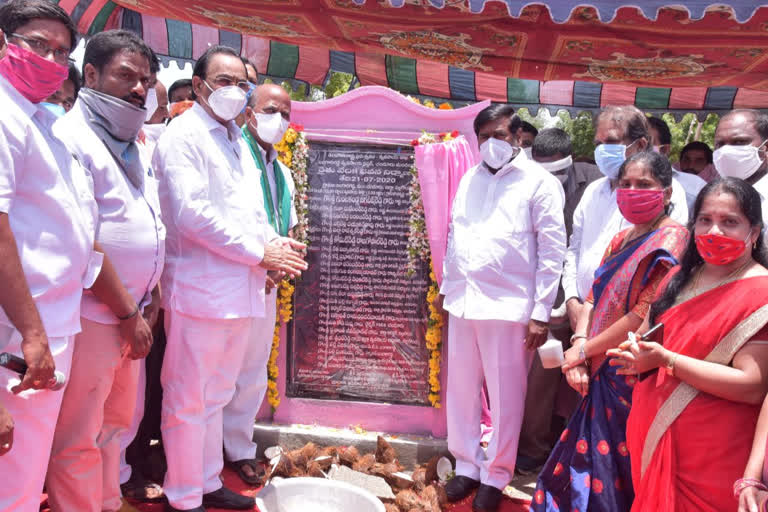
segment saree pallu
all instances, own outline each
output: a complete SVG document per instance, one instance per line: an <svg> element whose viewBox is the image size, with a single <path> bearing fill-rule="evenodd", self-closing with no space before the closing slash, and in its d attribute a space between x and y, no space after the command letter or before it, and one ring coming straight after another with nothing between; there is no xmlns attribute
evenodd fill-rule
<svg viewBox="0 0 768 512"><path fill-rule="evenodd" d="M634 497L632 486L629 453L626 443L625 428L631 405L632 390L637 378L616 375L616 369L600 358L599 366L590 379L589 391L572 417L540 473L531 506L533 512L562 510L572 512L620 512L629 510ZM623 250L609 251L596 273L592 291L595 303L590 338L595 336L633 309L641 290L654 272L675 265L685 246L687 239L687 230L680 226L669 226L652 232L631 242ZM610 247L620 246L625 232L616 237Z"/></svg>
<svg viewBox="0 0 768 512"><path fill-rule="evenodd" d="M737 510L738 504L732 493L733 482L742 476L750 453L754 433L761 406L734 402L701 392L661 370L636 385L634 392L634 404L627 425L628 446L632 460L632 475L637 496L631 511L696 512ZM761 276L742 279L726 284L678 304L666 311L658 320L664 324L664 344L666 348L686 356L726 365L730 364L735 354L751 339L768 340L768 277Z"/></svg>

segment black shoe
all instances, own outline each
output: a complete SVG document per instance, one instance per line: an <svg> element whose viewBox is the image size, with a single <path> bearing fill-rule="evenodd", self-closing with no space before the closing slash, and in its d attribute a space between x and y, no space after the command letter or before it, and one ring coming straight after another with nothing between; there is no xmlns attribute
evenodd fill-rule
<svg viewBox="0 0 768 512"><path fill-rule="evenodd" d="M223 487L218 490L210 493L204 494L202 499L204 507L238 510L252 510L255 506L255 498L244 496L226 488L227 487Z"/></svg>
<svg viewBox="0 0 768 512"><path fill-rule="evenodd" d="M172 506L168 503L166 503L166 507L165 508L166 512L206 512L206 510L202 505L197 507L193 509L177 509Z"/></svg>
<svg viewBox="0 0 768 512"><path fill-rule="evenodd" d="M541 470L546 460L538 460L519 454L516 459L515 473L525 476L527 475L538 474Z"/></svg>
<svg viewBox="0 0 768 512"><path fill-rule="evenodd" d="M475 497L472 504L472 510L475 512L496 512L499 508L503 493L500 489L483 484L481 484Z"/></svg>
<svg viewBox="0 0 768 512"><path fill-rule="evenodd" d="M465 476L457 475L450 479L446 485L445 489L449 502L455 502L461 500L467 496L480 485L480 482Z"/></svg>

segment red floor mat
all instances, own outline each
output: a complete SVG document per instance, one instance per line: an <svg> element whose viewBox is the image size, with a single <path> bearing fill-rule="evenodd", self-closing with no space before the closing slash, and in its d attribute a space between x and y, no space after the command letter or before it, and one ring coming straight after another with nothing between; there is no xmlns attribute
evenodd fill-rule
<svg viewBox="0 0 768 512"><path fill-rule="evenodd" d="M249 487L241 481L239 477L232 471L225 467L223 474L225 485L229 488L244 495L251 496L255 496L260 488ZM528 502L523 502L505 497L498 512L528 512ZM446 512L471 512L472 495L463 501L450 505L445 508ZM163 504L133 504L142 512L164 512L165 509ZM209 512L229 512L222 509L208 509ZM46 508L41 508L41 512L50 512L50 509Z"/></svg>

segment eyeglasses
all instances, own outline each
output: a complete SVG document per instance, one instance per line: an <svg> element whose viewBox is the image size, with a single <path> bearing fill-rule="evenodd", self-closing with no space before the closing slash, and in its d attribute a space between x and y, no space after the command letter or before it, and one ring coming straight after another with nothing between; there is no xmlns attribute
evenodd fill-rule
<svg viewBox="0 0 768 512"><path fill-rule="evenodd" d="M43 57L53 54L55 61L60 64L65 65L75 60L69 58L72 49L62 47L54 49L45 41L37 38L28 37L17 33L11 33L10 37L22 40L26 43L33 52Z"/></svg>
<svg viewBox="0 0 768 512"><path fill-rule="evenodd" d="M211 81L215 84L218 88L230 86L236 86L242 90L247 93L251 90L251 84L246 81L237 81L233 78L225 76L218 76Z"/></svg>

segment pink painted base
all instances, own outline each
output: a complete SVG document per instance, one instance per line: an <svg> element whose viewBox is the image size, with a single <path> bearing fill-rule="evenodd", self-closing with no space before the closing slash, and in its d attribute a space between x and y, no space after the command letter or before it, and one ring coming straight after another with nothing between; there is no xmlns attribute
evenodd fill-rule
<svg viewBox="0 0 768 512"><path fill-rule="evenodd" d="M383 87L361 87L336 98L320 102L292 102L292 122L303 125L310 143L315 140L364 144L379 143L399 143L405 145L425 131L434 133L458 131L467 138L474 152L477 153L477 140L473 130L473 121L476 115L491 103L487 101L456 110L444 110L432 109L415 104L393 90ZM290 398L285 396L286 360L286 327L281 332L278 386L282 402L273 416L265 399L259 415L259 419L270 419L279 424L313 424L341 428L358 425L365 430L407 434L428 435L442 438L446 437L446 424L445 409L378 403ZM448 370L446 361L444 357L441 371L442 403L444 403ZM447 332L443 333L443 353L447 346Z"/></svg>

